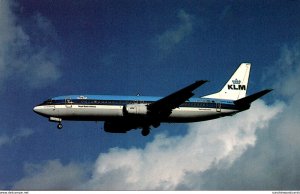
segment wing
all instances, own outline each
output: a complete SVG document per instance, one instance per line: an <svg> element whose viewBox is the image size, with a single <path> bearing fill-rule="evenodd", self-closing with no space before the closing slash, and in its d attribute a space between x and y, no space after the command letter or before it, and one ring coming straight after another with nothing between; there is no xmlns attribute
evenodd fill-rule
<svg viewBox="0 0 300 194"><path fill-rule="evenodd" d="M172 113L172 109L179 107L183 103L187 100L194 95L193 91L200 86L207 82L206 80L200 80L182 89L163 98L148 105L147 106L149 117L135 117L137 116L130 117L130 116L122 118L111 120L105 121L104 126L104 131L112 133L125 133L132 129L149 127L151 124L155 127L159 126L160 122L162 118L168 116Z"/></svg>
<svg viewBox="0 0 300 194"><path fill-rule="evenodd" d="M196 81L196 82L186 87L167 96L163 98L148 105L148 111L153 115L159 115L159 116L163 115L167 115L171 114L172 110L173 109L178 107L194 95L193 91L208 81L206 80L199 80L201 81Z"/></svg>

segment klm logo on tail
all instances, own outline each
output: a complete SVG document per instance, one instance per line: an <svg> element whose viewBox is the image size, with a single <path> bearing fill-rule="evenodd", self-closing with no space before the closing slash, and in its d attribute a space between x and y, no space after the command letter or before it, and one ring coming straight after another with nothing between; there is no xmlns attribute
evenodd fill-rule
<svg viewBox="0 0 300 194"><path fill-rule="evenodd" d="M232 81L233 84L228 84L227 86L229 91L230 90L246 90L246 85L241 85L241 83L240 85L241 81L237 79L233 80Z"/></svg>

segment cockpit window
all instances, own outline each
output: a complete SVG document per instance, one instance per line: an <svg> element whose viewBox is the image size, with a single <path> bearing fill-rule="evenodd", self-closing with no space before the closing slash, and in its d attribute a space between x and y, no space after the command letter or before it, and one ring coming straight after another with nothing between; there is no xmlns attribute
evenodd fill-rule
<svg viewBox="0 0 300 194"><path fill-rule="evenodd" d="M51 105L52 103L52 99L49 99L45 101L44 102L43 104L47 105Z"/></svg>

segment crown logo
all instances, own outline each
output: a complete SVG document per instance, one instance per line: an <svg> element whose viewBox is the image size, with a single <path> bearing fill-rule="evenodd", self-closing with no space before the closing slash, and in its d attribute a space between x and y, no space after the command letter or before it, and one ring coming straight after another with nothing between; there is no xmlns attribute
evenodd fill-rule
<svg viewBox="0 0 300 194"><path fill-rule="evenodd" d="M242 82L240 80L236 79L231 81L233 82L231 83L236 84L240 84Z"/></svg>

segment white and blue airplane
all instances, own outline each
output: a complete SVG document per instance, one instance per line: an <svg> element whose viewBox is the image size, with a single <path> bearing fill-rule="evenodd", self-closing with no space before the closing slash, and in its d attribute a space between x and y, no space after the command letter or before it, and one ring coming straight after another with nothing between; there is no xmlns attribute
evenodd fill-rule
<svg viewBox="0 0 300 194"><path fill-rule="evenodd" d="M181 123L196 122L214 119L226 116L231 116L242 111L249 109L252 102L273 90L267 89L248 96L246 96L251 65L248 63L242 63L225 85L222 90L216 93L204 96L200 98L191 98L194 94L194 90L208 81L202 80L196 82L165 97L133 96L88 95L71 95L55 97L47 100L33 108L34 112L45 117L49 118L50 121L58 123L57 128L62 129L62 120L95 121L104 121L104 131L112 133L125 133L130 130L140 128L143 136L147 136L150 132L151 127L157 128L162 123Z"/></svg>

